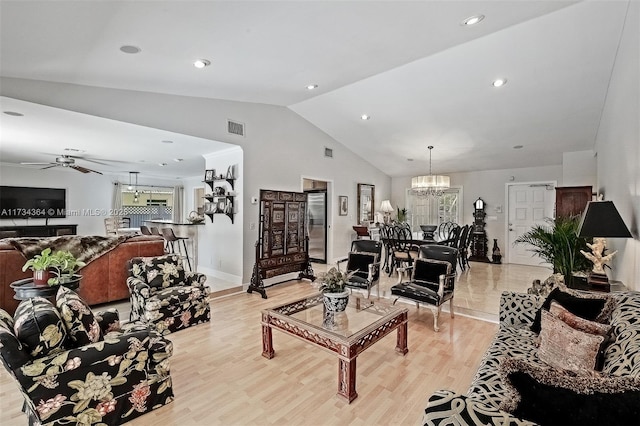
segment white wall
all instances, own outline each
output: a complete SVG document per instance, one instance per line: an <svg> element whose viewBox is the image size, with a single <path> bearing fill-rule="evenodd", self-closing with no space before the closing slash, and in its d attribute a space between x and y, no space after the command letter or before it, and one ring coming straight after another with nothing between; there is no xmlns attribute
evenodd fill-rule
<svg viewBox="0 0 640 426"><path fill-rule="evenodd" d="M479 197L485 201L486 223L486 231L490 250L494 239L498 239L498 244L503 254L503 260L507 258L506 254L509 248L505 246L506 219L507 217L505 191L506 183L549 181L556 181L560 183L562 176L562 166L545 166L541 167L506 169L447 174L451 179L451 187L463 187L463 210L461 224L471 224L473 220L473 203ZM411 177L392 178L392 206L404 206L406 190L411 184ZM496 211L497 206L501 208L501 212Z"/></svg>
<svg viewBox="0 0 640 426"><path fill-rule="evenodd" d="M629 8L608 92L595 146L597 154L597 181L598 191L604 194L604 199L613 201L623 219L633 234L634 239L624 239L614 238L608 240L609 249L619 251L612 264L612 269L609 273L612 278L623 282L628 288L640 290L640 243L639 236L640 216L640 133L639 125L640 117L640 26L640 3L631 1Z"/></svg>
<svg viewBox="0 0 640 426"><path fill-rule="evenodd" d="M205 226L198 228L199 250L198 256L199 270L210 275L226 280L238 285L242 284L243 262L243 220L244 216L243 199L244 170L243 165L243 153L241 147L233 147L226 150L204 155L207 169L214 169L217 175L226 174L229 166L233 166L233 171L235 179L233 191L228 183L216 182L216 186L222 186L227 191L235 192L234 205L234 222L224 214L214 214L212 220L208 215L205 221ZM205 184L205 193L212 194L212 189Z"/></svg>
<svg viewBox="0 0 640 426"><path fill-rule="evenodd" d="M243 283L249 282L254 261L254 247L258 231L250 229L250 223L258 220L258 205L250 205L250 197L258 197L260 189L302 191L302 176L333 182L330 231L334 234L328 249L333 259L347 253L353 232L357 182L376 185L376 201L390 197L392 180L387 176L323 132L286 108L277 106L92 87L9 78L1 78L0 92L4 96L170 131L238 145L242 147L244 154L244 190L240 196L244 212L243 220L236 223L243 228ZM227 134L226 127L227 118L245 123L246 137ZM350 203L350 216L337 216L337 195L348 195ZM334 158L324 158L324 147L333 148Z"/></svg>
<svg viewBox="0 0 640 426"><path fill-rule="evenodd" d="M596 180L596 159L595 152L591 150L585 150L587 151L567 152L563 153L562 169L563 173L562 180L562 186L591 186L595 189L597 183Z"/></svg>

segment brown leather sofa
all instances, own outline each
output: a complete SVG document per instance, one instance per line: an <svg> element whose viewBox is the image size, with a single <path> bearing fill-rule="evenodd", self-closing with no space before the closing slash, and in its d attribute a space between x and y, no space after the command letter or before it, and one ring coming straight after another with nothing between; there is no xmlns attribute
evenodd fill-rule
<svg viewBox="0 0 640 426"><path fill-rule="evenodd" d="M126 265L128 260L135 257L158 256L164 254L164 239L159 236L137 236L129 239L110 251L91 262L78 272L83 276L78 292L82 299L90 305L95 305L129 298L129 292L126 282L128 275ZM14 299L14 290L10 287L11 283L17 280L30 277L33 273L29 270L23 273L22 268L26 260L24 256L9 243L0 241L0 307L13 315L20 301Z"/></svg>

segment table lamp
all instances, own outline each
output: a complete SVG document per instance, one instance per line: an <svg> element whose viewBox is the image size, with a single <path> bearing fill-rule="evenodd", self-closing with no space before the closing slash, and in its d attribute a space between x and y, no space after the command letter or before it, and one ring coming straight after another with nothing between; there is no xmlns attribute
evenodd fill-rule
<svg viewBox="0 0 640 426"><path fill-rule="evenodd" d="M608 286L608 279L604 269L605 265L610 262L617 251L605 255L606 245L606 238L628 238L632 237L631 233L623 221L612 201L589 201L582 216L578 231L578 237L593 237L593 244L586 244L592 250L591 254L581 250L581 253L588 259L592 261L594 265L587 282L592 285Z"/></svg>
<svg viewBox="0 0 640 426"><path fill-rule="evenodd" d="M390 219L390 215L394 210L390 202L390 200L383 200L381 204L380 210L384 213L384 224L388 224Z"/></svg>

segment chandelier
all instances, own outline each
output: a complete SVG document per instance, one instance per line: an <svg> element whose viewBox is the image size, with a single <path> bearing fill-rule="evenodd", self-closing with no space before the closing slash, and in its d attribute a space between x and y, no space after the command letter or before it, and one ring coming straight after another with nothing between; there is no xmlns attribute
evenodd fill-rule
<svg viewBox="0 0 640 426"><path fill-rule="evenodd" d="M450 180L449 176L437 175L432 175L432 162L431 158L433 146L428 146L430 156L429 163L429 175L425 175L413 177L411 183L411 190L414 195L421 196L430 196L441 197L444 191L450 187Z"/></svg>

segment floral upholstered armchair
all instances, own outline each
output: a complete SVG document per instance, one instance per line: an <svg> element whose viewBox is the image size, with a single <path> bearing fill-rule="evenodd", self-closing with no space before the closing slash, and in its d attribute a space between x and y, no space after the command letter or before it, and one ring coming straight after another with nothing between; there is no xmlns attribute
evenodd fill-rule
<svg viewBox="0 0 640 426"><path fill-rule="evenodd" d="M47 299L37 297L20 303L13 318L0 308L0 358L4 366L17 383L24 397L23 409L31 424L61 425L76 424L121 424L172 401L174 396L170 374L169 359L172 354L172 343L150 327L139 322L120 325L117 310L95 313L72 291L60 286L55 306Z"/></svg>
<svg viewBox="0 0 640 426"><path fill-rule="evenodd" d="M140 320L154 326L161 334L166 334L186 328L192 325L210 321L210 308L208 299L209 287L204 285L206 278L204 274L185 271L180 257L176 253L158 257L137 257L130 260L127 265L129 273L127 281L131 298L131 321Z"/></svg>

